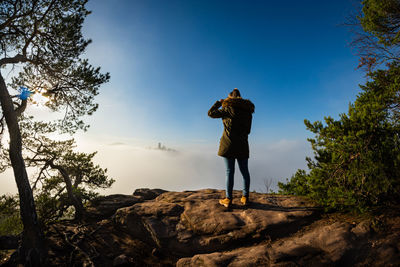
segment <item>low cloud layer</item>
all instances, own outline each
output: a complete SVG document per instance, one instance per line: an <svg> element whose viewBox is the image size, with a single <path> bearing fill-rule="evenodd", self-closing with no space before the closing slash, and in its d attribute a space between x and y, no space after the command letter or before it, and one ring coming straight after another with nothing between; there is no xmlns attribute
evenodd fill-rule
<svg viewBox="0 0 400 267"><path fill-rule="evenodd" d="M225 167L222 158L216 155L218 145L193 145L178 147L176 152L148 149L146 147L124 141L104 142L91 141L86 143L81 141L78 148L86 152L98 151L95 161L103 167L108 169L109 176L116 180L112 188L101 192L103 194L131 194L135 189L145 187L179 191L206 188L225 189ZM266 192L264 180L272 179L271 189L277 190L277 182L289 177L299 168L306 168L305 156L310 154L309 146L306 142L282 140L277 143L253 146L251 148L251 157L248 162L251 176L251 191ZM0 175L1 186L0 194L16 192L16 187L11 171ZM235 181L234 189L242 190L242 178L238 166L236 166Z"/></svg>

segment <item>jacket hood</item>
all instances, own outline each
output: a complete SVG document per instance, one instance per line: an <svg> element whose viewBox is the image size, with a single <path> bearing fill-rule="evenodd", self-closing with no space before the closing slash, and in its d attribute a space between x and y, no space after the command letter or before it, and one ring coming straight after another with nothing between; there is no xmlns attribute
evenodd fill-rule
<svg viewBox="0 0 400 267"><path fill-rule="evenodd" d="M241 98L231 98L229 97L225 99L222 104L222 107L226 107L230 106L241 109L251 111L249 112L254 113L255 107L253 103L250 100Z"/></svg>

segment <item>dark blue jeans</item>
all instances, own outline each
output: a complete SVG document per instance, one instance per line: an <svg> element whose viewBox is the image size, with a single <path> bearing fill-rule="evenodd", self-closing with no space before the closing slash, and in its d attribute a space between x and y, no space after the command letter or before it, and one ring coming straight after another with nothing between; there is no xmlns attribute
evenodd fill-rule
<svg viewBox="0 0 400 267"><path fill-rule="evenodd" d="M234 182L235 162L235 158L225 158L224 156L224 161L226 165L226 197L232 199L232 195ZM236 159L238 163L240 171L243 177L243 196L249 197L250 177L250 176L248 168L248 160L247 158L245 159Z"/></svg>

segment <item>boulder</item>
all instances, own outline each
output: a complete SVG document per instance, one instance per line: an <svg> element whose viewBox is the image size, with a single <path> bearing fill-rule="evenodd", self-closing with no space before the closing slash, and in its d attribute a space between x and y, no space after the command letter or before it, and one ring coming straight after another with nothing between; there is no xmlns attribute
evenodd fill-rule
<svg viewBox="0 0 400 267"><path fill-rule="evenodd" d="M166 190L160 189L138 188L140 189L136 189L133 194L134 196L138 196L142 198L144 200L151 200L155 198L165 192L167 192Z"/></svg>
<svg viewBox="0 0 400 267"><path fill-rule="evenodd" d="M131 206L135 204L143 201L143 198L138 196L134 196L118 194L113 194L115 195L102 196L93 200L88 204L87 209L87 213L89 218L95 218L99 220L112 216L119 209L123 207Z"/></svg>
<svg viewBox="0 0 400 267"><path fill-rule="evenodd" d="M179 192L166 192L151 201L136 204L130 207L122 208L117 211L114 219L116 224L133 236L169 251L176 256L179 257L227 249L258 240L285 235L290 232L295 232L301 227L312 222L317 214L316 210L309 206L302 205L298 199L292 197L290 201L288 197L280 196L275 196L272 204L271 199L262 194L252 194L253 204L247 207L242 206L237 198L233 201L233 209L229 210L218 204L218 200L222 197L224 191L207 189L206 190ZM282 202L286 202L286 206L279 205Z"/></svg>

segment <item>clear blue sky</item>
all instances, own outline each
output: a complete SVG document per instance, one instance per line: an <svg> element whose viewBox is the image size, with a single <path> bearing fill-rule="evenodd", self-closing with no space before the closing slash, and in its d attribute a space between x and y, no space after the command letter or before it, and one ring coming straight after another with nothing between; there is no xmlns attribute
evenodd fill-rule
<svg viewBox="0 0 400 267"><path fill-rule="evenodd" d="M216 1L172 0L119 0L115 1L98 0L89 2L88 7L94 12L88 18L84 28L85 36L94 40L86 53L92 63L111 73L111 82L102 88L99 113L93 118L92 124L96 131L114 133L117 128L120 135L172 143L199 141L213 143L222 131L219 121L209 119L206 115L208 109L218 99L224 98L235 87L240 89L243 97L251 99L256 107L252 137L253 142L267 143L285 139L304 139L308 134L303 123L304 119L316 120L328 115L336 116L341 112L346 112L349 101L353 100L358 91L358 84L364 82L363 74L356 70L358 60L348 45L351 39L349 29L341 25L349 14L355 10L354 1L347 0L333 1L252 1L220 0ZM104 119L109 122L103 127L98 123ZM117 101L118 105L107 103Z"/></svg>

